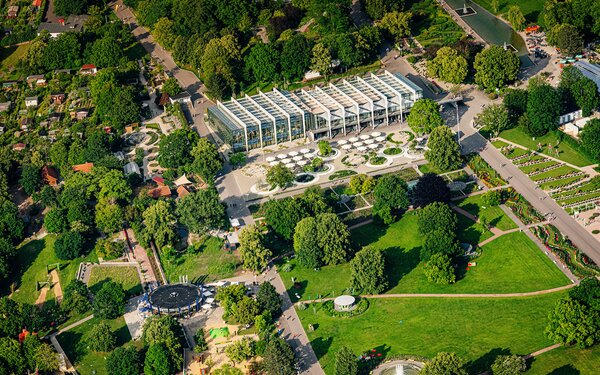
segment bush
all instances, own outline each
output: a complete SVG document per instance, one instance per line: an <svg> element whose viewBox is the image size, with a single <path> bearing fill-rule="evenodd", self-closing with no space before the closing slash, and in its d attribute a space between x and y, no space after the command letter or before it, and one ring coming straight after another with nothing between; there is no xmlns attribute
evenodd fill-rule
<svg viewBox="0 0 600 375"><path fill-rule="evenodd" d="M496 190L490 190L483 195L483 203L489 206L497 206L501 204L502 202L502 195L500 191Z"/></svg>
<svg viewBox="0 0 600 375"><path fill-rule="evenodd" d="M85 240L81 234L73 231L69 231L58 236L54 244L55 253L58 258L62 260L71 260L76 258L82 255L84 250Z"/></svg>
<svg viewBox="0 0 600 375"><path fill-rule="evenodd" d="M363 314L368 309L369 305L368 299L364 298L360 298L356 305L354 310L345 312L342 312L335 310L333 301L327 301L322 304L323 311L327 314L333 317L342 317L347 318Z"/></svg>

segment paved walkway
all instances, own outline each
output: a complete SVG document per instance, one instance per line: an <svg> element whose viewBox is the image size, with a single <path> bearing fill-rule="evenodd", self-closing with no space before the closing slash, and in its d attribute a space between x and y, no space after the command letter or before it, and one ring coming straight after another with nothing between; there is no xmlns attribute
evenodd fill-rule
<svg viewBox="0 0 600 375"><path fill-rule="evenodd" d="M131 245L133 248L133 260L137 262L140 268L142 278L141 282L145 285L153 285L157 284L157 278L147 253L145 249L140 246L135 237L135 235L132 229L128 227L127 232Z"/></svg>

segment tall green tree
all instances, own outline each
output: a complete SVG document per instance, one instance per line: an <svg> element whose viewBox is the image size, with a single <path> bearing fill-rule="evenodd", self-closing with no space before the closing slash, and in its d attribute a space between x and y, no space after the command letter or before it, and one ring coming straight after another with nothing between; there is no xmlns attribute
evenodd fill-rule
<svg viewBox="0 0 600 375"><path fill-rule="evenodd" d="M433 254L423 267L425 275L429 281L439 284L451 284L455 282L456 278L452 264L452 260L447 254L437 253Z"/></svg>
<svg viewBox="0 0 600 375"><path fill-rule="evenodd" d="M580 135L581 143L584 148L595 160L600 161L600 119L594 119L587 122Z"/></svg>
<svg viewBox="0 0 600 375"><path fill-rule="evenodd" d="M597 110L600 105L600 95L598 92L598 88L595 82L586 77L582 77L582 79L576 82L571 89L572 94L576 104L582 111L582 115L586 117L590 116L593 111Z"/></svg>
<svg viewBox="0 0 600 375"><path fill-rule="evenodd" d="M90 62L101 68L113 67L119 65L119 60L124 56L123 49L115 38L107 36L97 40L92 44L91 49Z"/></svg>
<svg viewBox="0 0 600 375"><path fill-rule="evenodd" d="M558 123L560 112L560 97L554 88L547 84L541 84L529 89L527 108L527 114L529 121L529 126L527 130L529 134L536 137L541 136L558 127Z"/></svg>
<svg viewBox="0 0 600 375"><path fill-rule="evenodd" d="M570 298L564 298L557 302L554 309L549 314L548 319L549 321L545 331L547 336L555 342L567 345L576 345L581 348L585 348L594 345L600 341L600 312L590 308L578 301Z"/></svg>
<svg viewBox="0 0 600 375"><path fill-rule="evenodd" d="M310 215L310 212L300 199L288 197L280 199L267 201L264 205L263 211L268 226L273 229L276 234L287 240L291 240L294 234L294 230L298 222L304 218Z"/></svg>
<svg viewBox="0 0 600 375"><path fill-rule="evenodd" d="M11 201L3 197L0 197L0 238L4 238L10 241L15 245L21 241L23 237L25 225L19 215L17 206Z"/></svg>
<svg viewBox="0 0 600 375"><path fill-rule="evenodd" d="M496 137L502 131L508 129L510 125L509 115L508 111L504 105L497 104L493 104L488 106L478 115L477 119L477 123L485 129L491 131Z"/></svg>
<svg viewBox="0 0 600 375"><path fill-rule="evenodd" d="M373 191L373 195L375 199L373 207L373 214L382 220L386 224L390 224L396 220L398 213L408 208L409 204L408 193L407 194L408 188L406 182L396 175L392 174L388 174L379 178Z"/></svg>
<svg viewBox="0 0 600 375"><path fill-rule="evenodd" d="M501 355L496 358L491 367L493 375L517 375L520 373L525 371L527 367L525 360L522 356L516 355Z"/></svg>
<svg viewBox="0 0 600 375"><path fill-rule="evenodd" d="M101 288L94 297L93 308L94 315L99 318L106 319L114 319L122 315L125 310L125 293L121 284L113 281L109 281L104 283Z"/></svg>
<svg viewBox="0 0 600 375"><path fill-rule="evenodd" d="M379 294L385 290L387 286L387 282L385 274L385 258L381 251L367 247L357 253L350 263L351 267L351 284L352 288L365 294Z"/></svg>
<svg viewBox="0 0 600 375"><path fill-rule="evenodd" d="M171 316L155 316L146 320L143 328L142 339L145 345L151 347L155 345L163 345L167 352L169 360L168 362L172 364L173 368L180 368L183 359L181 354L182 350L180 338L183 334L181 325Z"/></svg>
<svg viewBox="0 0 600 375"><path fill-rule="evenodd" d="M350 233L347 227L336 214L330 213L317 215L317 230L316 234L319 239L319 245L322 249L323 253L323 262L329 265L340 264L344 262L347 258L350 245Z"/></svg>
<svg viewBox="0 0 600 375"><path fill-rule="evenodd" d="M267 374L288 375L293 375L296 373L295 364L295 358L294 353L289 344L279 337L272 337L267 342L263 358L263 364Z"/></svg>
<svg viewBox="0 0 600 375"><path fill-rule="evenodd" d="M315 236L317 229L317 220L313 217L308 217L299 221L296 226L293 237L294 242L293 243L295 253L299 264L303 267L312 269L320 267L322 263L323 254L317 236Z"/></svg>
<svg viewBox="0 0 600 375"><path fill-rule="evenodd" d="M20 179L19 180L19 184L22 186L25 193L30 196L39 190L42 185L41 172L39 168L31 164L27 164L23 166Z"/></svg>
<svg viewBox="0 0 600 375"><path fill-rule="evenodd" d="M450 170L459 167L461 164L460 149L450 128L443 126L439 126L431 131L427 144L429 149L425 153L425 158L436 167L443 171Z"/></svg>
<svg viewBox="0 0 600 375"><path fill-rule="evenodd" d="M285 78L290 81L300 80L308 69L311 63L310 58L311 49L308 40L300 33L290 38L283 46L280 60L281 62L282 73Z"/></svg>
<svg viewBox="0 0 600 375"><path fill-rule="evenodd" d="M94 325L88 334L86 341L87 345L92 351L101 352L108 352L114 349L116 345L116 338L109 325L105 322L101 322Z"/></svg>
<svg viewBox="0 0 600 375"><path fill-rule="evenodd" d="M290 185L294 180L294 173L288 168L281 163L278 163L268 169L266 176L266 181L270 184L272 188L278 187L284 189Z"/></svg>
<svg viewBox="0 0 600 375"><path fill-rule="evenodd" d="M216 174L223 166L223 161L215 145L206 138L201 138L196 144L191 151L190 154L193 160L190 166L190 170L200 175L207 183L212 184Z"/></svg>
<svg viewBox="0 0 600 375"><path fill-rule="evenodd" d="M111 234L117 232L123 228L124 211L118 204L109 202L105 200L100 200L96 206L95 219L96 225L103 233L107 234Z"/></svg>
<svg viewBox="0 0 600 375"><path fill-rule="evenodd" d="M551 28L547 35L548 43L560 49L561 53L568 55L572 55L582 51L583 47L583 38L576 26L564 23L555 26Z"/></svg>
<svg viewBox="0 0 600 375"><path fill-rule="evenodd" d="M256 82L271 82L276 81L280 71L279 66L279 52L273 43L258 43L250 48L250 51L244 60L246 72L253 77Z"/></svg>
<svg viewBox="0 0 600 375"><path fill-rule="evenodd" d="M450 47L442 47L437 52L435 58L427 62L427 70L430 75L448 83L459 84L465 80L468 72L468 64L466 59L457 53L459 52Z"/></svg>
<svg viewBox="0 0 600 375"><path fill-rule="evenodd" d="M267 311L273 316L278 316L281 311L282 300L279 294L275 288L271 283L267 282L263 282L260 286L257 294L256 299L262 311Z"/></svg>
<svg viewBox="0 0 600 375"><path fill-rule="evenodd" d="M214 188L204 189L191 193L180 199L177 203L176 212L179 217L179 221L187 227L192 232L201 234L212 229L217 229L223 227L225 223L225 206L220 202L218 194Z"/></svg>
<svg viewBox="0 0 600 375"><path fill-rule="evenodd" d="M85 244L85 238L79 233L75 231L70 231L59 235L54 243L54 250L56 255L58 259L67 260L71 260L76 258L82 255L84 250Z"/></svg>
<svg viewBox="0 0 600 375"><path fill-rule="evenodd" d="M446 181L443 177L433 173L426 173L418 179L417 183L411 191L411 199L414 207L423 207L435 202L442 202L449 203L451 198L451 193Z"/></svg>
<svg viewBox="0 0 600 375"><path fill-rule="evenodd" d="M335 357L335 375L358 375L358 364L356 355L352 351L352 350L345 346L344 346L338 350Z"/></svg>
<svg viewBox="0 0 600 375"><path fill-rule="evenodd" d="M15 246L6 239L0 237L0 281L5 282L12 270L13 262L14 258L16 254L16 250Z"/></svg>
<svg viewBox="0 0 600 375"><path fill-rule="evenodd" d="M154 241L157 247L160 248L166 245L171 244L175 241L177 235L175 230L177 221L172 208L169 202L160 200L155 203L146 209L142 214L144 226L143 237L146 242Z"/></svg>
<svg viewBox="0 0 600 375"><path fill-rule="evenodd" d="M492 45L476 55L474 65L476 71L475 76L475 82L482 88L488 91L499 89L512 82L517 79L520 66L520 61L514 52L508 50L504 50L502 46Z"/></svg>
<svg viewBox="0 0 600 375"><path fill-rule="evenodd" d="M405 12L393 11L385 14L379 23L380 27L385 30L396 43L398 43L404 38L410 35L410 27L409 23L412 17L412 12Z"/></svg>
<svg viewBox="0 0 600 375"><path fill-rule="evenodd" d="M440 113L439 105L434 100L428 99L419 99L414 104L407 118L408 124L412 130L418 134L422 134L431 132L435 128L444 124L443 118Z"/></svg>
<svg viewBox="0 0 600 375"><path fill-rule="evenodd" d="M508 9L507 15L507 19L513 28L518 31L522 31L525 25L526 20L519 6L517 5L511 5Z"/></svg>
<svg viewBox="0 0 600 375"><path fill-rule="evenodd" d="M318 43L312 48L311 68L316 71L323 75L326 79L330 76L332 72L332 68L331 66L332 62L332 58L330 49L322 43Z"/></svg>
<svg viewBox="0 0 600 375"><path fill-rule="evenodd" d="M82 314L90 310L91 304L89 299L90 295L89 289L88 289L86 284L79 280L75 279L70 282L66 287L64 291L64 297L61 306L64 310L78 314Z"/></svg>
<svg viewBox="0 0 600 375"><path fill-rule="evenodd" d="M140 361L138 351L132 346L126 348L122 347L117 347L114 351L110 353L106 359L106 370L109 375L138 375L140 372Z"/></svg>
<svg viewBox="0 0 600 375"><path fill-rule="evenodd" d="M468 374L465 368L465 362L454 353L440 352L430 361L426 362L420 373L422 375L466 375Z"/></svg>
<svg viewBox="0 0 600 375"><path fill-rule="evenodd" d="M194 159L191 154L192 150L199 140L198 134L194 131L190 129L177 129L160 140L159 149L158 161L162 168L176 168L191 163Z"/></svg>
<svg viewBox="0 0 600 375"><path fill-rule="evenodd" d="M240 243L239 250L244 267L249 270L256 272L260 272L265 269L272 254L271 250L264 246L264 234L259 228L254 225L247 226L241 231L239 239Z"/></svg>
<svg viewBox="0 0 600 375"><path fill-rule="evenodd" d="M522 89L508 89L503 99L503 104L506 109L508 113L510 124L512 126L516 125L520 117L526 112L528 95L527 91Z"/></svg>
<svg viewBox="0 0 600 375"><path fill-rule="evenodd" d="M174 367L169 355L167 349L164 344L158 343L150 346L146 354L144 364L144 374L151 375L171 375Z"/></svg>

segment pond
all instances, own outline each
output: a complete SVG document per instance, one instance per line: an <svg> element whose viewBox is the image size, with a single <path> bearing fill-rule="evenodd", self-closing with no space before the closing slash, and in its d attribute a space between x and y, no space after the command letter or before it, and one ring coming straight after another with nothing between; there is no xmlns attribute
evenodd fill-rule
<svg viewBox="0 0 600 375"><path fill-rule="evenodd" d="M465 5L469 8L473 8L477 14L468 15L461 18L482 38L490 44L501 45L512 45L517 51L517 55L520 57L523 68L532 64L528 56L528 50L523 39L514 29L485 9L474 2L469 0L446 0L447 4L454 9L459 9L458 15L460 15Z"/></svg>

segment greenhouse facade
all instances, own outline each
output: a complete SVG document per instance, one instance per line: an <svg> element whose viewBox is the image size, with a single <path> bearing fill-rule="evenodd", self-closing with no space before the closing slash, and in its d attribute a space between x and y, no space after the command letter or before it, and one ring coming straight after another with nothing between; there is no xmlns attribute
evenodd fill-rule
<svg viewBox="0 0 600 375"><path fill-rule="evenodd" d="M260 92L256 95L235 99L225 102L217 101L216 105L209 107L207 115L210 124L222 140L235 151L247 151L307 137L311 140L329 138L383 125L388 125L397 120L403 121L404 116L418 99L422 98L422 89L400 74L385 71L379 75L371 74L366 77L354 77L338 81L329 85L308 90L303 89L293 92L276 89L266 93Z"/></svg>

